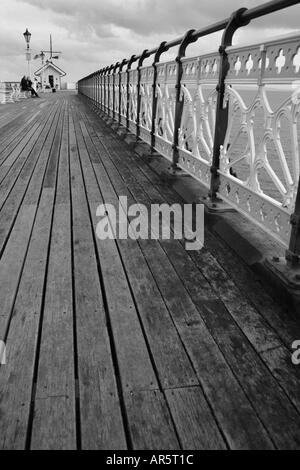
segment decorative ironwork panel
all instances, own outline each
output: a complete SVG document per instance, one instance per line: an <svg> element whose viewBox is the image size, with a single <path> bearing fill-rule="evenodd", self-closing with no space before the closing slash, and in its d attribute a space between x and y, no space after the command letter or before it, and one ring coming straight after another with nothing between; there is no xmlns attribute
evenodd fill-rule
<svg viewBox="0 0 300 470"><path fill-rule="evenodd" d="M216 54L204 55L199 58L200 64L199 77L200 83L211 84L216 84L218 80L220 64L220 59L219 54L215 53Z"/></svg>
<svg viewBox="0 0 300 470"><path fill-rule="evenodd" d="M165 64L159 64L157 67L157 80L155 92L157 97L157 106L155 122L155 149L168 159L172 160L172 151L174 130L176 95L176 88L177 66L176 62L170 62Z"/></svg>
<svg viewBox="0 0 300 470"><path fill-rule="evenodd" d="M141 101L140 110L140 138L149 144L151 144L152 117L153 91L153 86L154 72L153 67L145 67L141 69L140 97Z"/></svg>
<svg viewBox="0 0 300 470"><path fill-rule="evenodd" d="M229 50L228 56L230 67L226 81L225 104L229 107L228 129L220 156L220 173L222 182L219 192L220 196L258 224L287 246L290 232L289 215L293 214L299 178L299 154L300 126L299 122L300 100L300 36L283 38L261 45Z"/></svg>
<svg viewBox="0 0 300 470"><path fill-rule="evenodd" d="M181 99L183 102L183 109L179 134L179 141L178 145L179 155L179 166L203 183L205 186L209 187L210 181L210 167L212 159L217 94L215 87L217 82L219 62L217 55L182 60L183 74L181 84Z"/></svg>
<svg viewBox="0 0 300 470"><path fill-rule="evenodd" d="M135 68L135 70L130 70L129 73L129 100L128 105L129 109L128 113L129 123L129 128L131 132L136 133L137 117L137 94L138 76L138 72Z"/></svg>
<svg viewBox="0 0 300 470"><path fill-rule="evenodd" d="M119 75L117 72L114 76L114 114L115 120L117 120L118 122L119 116L119 92L120 88L119 83Z"/></svg>
<svg viewBox="0 0 300 470"><path fill-rule="evenodd" d="M120 95L121 103L121 122L125 127L127 124L127 107L128 103L127 98L127 72L125 71L121 73L121 97Z"/></svg>
<svg viewBox="0 0 300 470"><path fill-rule="evenodd" d="M262 198L260 194L247 188L237 180L235 180L221 173L220 180L220 196L229 204L267 232L278 241L286 246L288 246L291 231L290 220L291 213L280 204L276 204L274 200L266 197Z"/></svg>
<svg viewBox="0 0 300 470"><path fill-rule="evenodd" d="M114 92L113 79L113 74L110 75L108 75L108 80L109 98L109 104L108 102L109 109L111 112L112 115L113 109L113 96Z"/></svg>

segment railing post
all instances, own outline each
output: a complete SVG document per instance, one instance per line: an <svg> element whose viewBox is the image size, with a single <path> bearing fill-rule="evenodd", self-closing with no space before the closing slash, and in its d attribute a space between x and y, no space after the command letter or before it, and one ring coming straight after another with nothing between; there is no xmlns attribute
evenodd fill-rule
<svg viewBox="0 0 300 470"><path fill-rule="evenodd" d="M137 60L136 56L134 55L133 54L128 62L126 72L127 76L126 91L126 104L127 102L126 109L126 128L128 131L129 127L129 111L130 91L130 72L132 64Z"/></svg>
<svg viewBox="0 0 300 470"><path fill-rule="evenodd" d="M233 36L237 29L250 23L249 19L246 21L241 19L241 16L248 8L241 8L232 14L226 27L223 33L221 45L219 49L220 59L220 66L218 84L216 89L218 93L217 99L216 114L215 129L211 173L211 180L209 196L212 202L216 201L220 183L219 173L218 173L220 165L220 149L224 142L227 130L228 122L229 103L224 108L225 81L229 68L228 55L227 57L226 48L232 45Z"/></svg>
<svg viewBox="0 0 300 470"><path fill-rule="evenodd" d="M163 53L168 51L169 47L167 47L167 43L166 41L161 43L156 52L154 57L154 61L152 65L153 69L153 81L152 88L153 86L152 103L152 115L151 138L151 152L155 151L154 150L155 144L155 122L156 120L157 102L156 88L157 84L157 64L159 63L160 59L160 58Z"/></svg>
<svg viewBox="0 0 300 470"><path fill-rule="evenodd" d="M103 101L104 97L103 80L103 74L104 70L103 67L100 71L100 108L103 113Z"/></svg>
<svg viewBox="0 0 300 470"><path fill-rule="evenodd" d="M101 70L99 70L98 73L98 107L100 111L101 109Z"/></svg>
<svg viewBox="0 0 300 470"><path fill-rule="evenodd" d="M110 88L111 82L110 84L111 78L111 73L114 67L113 63L109 68L108 71L108 76L107 74L108 80L108 115L111 117L113 117L113 114L111 109L110 109L111 91L111 86Z"/></svg>
<svg viewBox="0 0 300 470"><path fill-rule="evenodd" d="M94 106L96 109L96 102L97 104L96 95L96 77L97 72L94 72L93 77L93 96Z"/></svg>
<svg viewBox="0 0 300 470"><path fill-rule="evenodd" d="M98 111L99 105L99 71L97 70L95 79L96 81L95 85L96 87L96 107Z"/></svg>
<svg viewBox="0 0 300 470"><path fill-rule="evenodd" d="M181 123L184 101L185 100L181 100L181 82L183 71L182 60L185 56L187 46L197 40L197 38L193 38L194 29L187 31L179 47L178 54L176 58L177 68L176 87L176 94L175 115L174 122L173 145L173 155L172 168L174 172L177 168L178 158L178 151L179 131Z"/></svg>
<svg viewBox="0 0 300 470"><path fill-rule="evenodd" d="M150 55L147 49L145 50L144 50L138 62L138 66L137 69L138 73L137 94L137 110L136 131L136 138L139 139L140 135L140 120L141 100L141 93L140 95L141 89L141 69L143 65L143 63L146 58L150 57Z"/></svg>
<svg viewBox="0 0 300 470"><path fill-rule="evenodd" d="M113 120L115 120L115 104L116 88L116 71L120 64L118 61L114 66L113 71Z"/></svg>
<svg viewBox="0 0 300 470"><path fill-rule="evenodd" d="M286 252L286 258L288 265L293 267L299 265L300 261L300 180L299 178L296 200L294 212L291 217L291 233L290 237L289 248Z"/></svg>
<svg viewBox="0 0 300 470"><path fill-rule="evenodd" d="M104 78L105 96L105 104L104 106L105 110L105 114L109 114L108 107L108 77L107 79L109 69L108 65L105 69Z"/></svg>
<svg viewBox="0 0 300 470"><path fill-rule="evenodd" d="M91 84L91 99L93 106L94 104L94 74L95 73L91 74L91 80L90 78Z"/></svg>
<svg viewBox="0 0 300 470"><path fill-rule="evenodd" d="M96 103L97 103L96 96L96 78L97 74L95 71L93 74L93 96L94 104L95 108L97 106Z"/></svg>
<svg viewBox="0 0 300 470"><path fill-rule="evenodd" d="M125 58L120 65L119 70L119 111L118 122L120 126L121 124L121 105L122 105L121 101L122 97L121 82L121 74L124 66L126 65L127 61Z"/></svg>

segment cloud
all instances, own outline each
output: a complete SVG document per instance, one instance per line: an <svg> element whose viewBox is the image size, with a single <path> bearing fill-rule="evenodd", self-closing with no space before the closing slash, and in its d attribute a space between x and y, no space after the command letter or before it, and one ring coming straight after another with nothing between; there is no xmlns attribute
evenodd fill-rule
<svg viewBox="0 0 300 470"><path fill-rule="evenodd" d="M231 12L240 7L240 1L234 0L170 0L1 0L0 33L0 79L12 79L23 75L26 64L24 54L25 45L22 33L28 27L32 33L31 45L34 53L49 47L49 34L52 33L55 49L64 51L58 63L67 73L67 80L74 81L93 71L139 52L146 48L153 48L163 41L178 37L190 28L199 29L229 16ZM275 14L254 21L248 26L239 30L235 36L235 44L256 42L262 39L286 33L298 28L300 4ZM199 54L217 49L220 42L221 32L201 39L188 49L189 54ZM243 0L243 6L252 7L261 4L264 0ZM172 57L176 52L175 48L165 57ZM37 68L40 64L36 61L32 64Z"/></svg>
<svg viewBox="0 0 300 470"><path fill-rule="evenodd" d="M158 32L167 34L176 32L181 34L185 30L193 28L198 29L218 20L226 19L234 11L240 7L240 3L236 0L200 0L152 0L50 0L20 0L32 5L79 20L83 24L88 24L93 31L100 37L105 36L112 26L124 28L143 36ZM281 12L272 14L272 26L299 28L299 5L287 9L284 14L284 20ZM250 8L261 4L263 0L245 0L242 5ZM256 27L265 27L269 20L265 19L255 21Z"/></svg>

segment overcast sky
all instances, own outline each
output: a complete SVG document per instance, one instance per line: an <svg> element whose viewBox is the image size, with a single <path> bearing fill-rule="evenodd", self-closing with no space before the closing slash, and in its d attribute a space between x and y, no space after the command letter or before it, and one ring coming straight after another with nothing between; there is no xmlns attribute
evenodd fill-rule
<svg viewBox="0 0 300 470"><path fill-rule="evenodd" d="M231 12L243 6L250 8L263 3L263 0L190 0L0 0L0 80L19 80L26 72L24 31L27 27L32 34L31 45L34 54L49 47L49 36L52 32L54 49L63 52L60 60L56 62L67 74L66 80L72 82L102 67L157 45L161 42L181 35L190 28L198 29L214 22L227 18ZM235 38L235 44L253 42L299 30L300 4L259 20L253 21L251 25L240 29ZM220 35L214 35L198 41L188 52L193 55L210 51L217 47L220 40ZM40 67L40 61L33 62L33 71Z"/></svg>

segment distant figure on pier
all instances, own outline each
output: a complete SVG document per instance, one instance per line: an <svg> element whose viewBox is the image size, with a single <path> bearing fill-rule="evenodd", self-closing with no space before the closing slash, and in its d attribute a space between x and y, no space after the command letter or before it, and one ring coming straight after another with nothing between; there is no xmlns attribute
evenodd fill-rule
<svg viewBox="0 0 300 470"><path fill-rule="evenodd" d="M34 97L38 97L39 99L39 96L34 88L31 80L30 77L27 77L27 90L30 91L31 91L31 96Z"/></svg>
<svg viewBox="0 0 300 470"><path fill-rule="evenodd" d="M27 91L27 80L25 76L23 76L20 83L21 87L21 91L23 92Z"/></svg>

